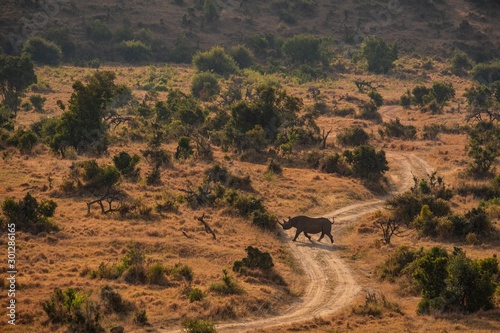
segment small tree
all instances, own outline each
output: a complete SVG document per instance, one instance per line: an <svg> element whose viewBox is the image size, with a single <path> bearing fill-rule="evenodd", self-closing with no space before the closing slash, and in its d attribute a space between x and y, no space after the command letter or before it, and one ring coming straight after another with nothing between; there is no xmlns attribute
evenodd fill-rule
<svg viewBox="0 0 500 333"><path fill-rule="evenodd" d="M225 51L223 47L217 46L213 46L209 51L201 52L196 53L193 57L192 61L198 72L213 72L222 75L228 75L234 73L238 71L238 67L234 59L229 55Z"/></svg>
<svg viewBox="0 0 500 333"><path fill-rule="evenodd" d="M217 76L211 73L207 72L201 72L203 73L198 73L193 76L192 81L191 89L192 95L205 101L209 101L215 98L220 92L220 87Z"/></svg>
<svg viewBox="0 0 500 333"><path fill-rule="evenodd" d="M113 35L109 27L106 23L99 19L94 19L90 24L87 29L87 32L90 39L96 42L103 42L108 41L112 39Z"/></svg>
<svg viewBox="0 0 500 333"><path fill-rule="evenodd" d="M374 36L367 36L363 41L361 47L361 54L363 58L365 58L368 64L368 70L372 72L379 73L387 73L393 66L393 62L398 58L398 53L396 44L391 45L386 42L382 39L378 37Z"/></svg>
<svg viewBox="0 0 500 333"><path fill-rule="evenodd" d="M37 77L34 71L34 66L30 58L26 55L18 56L12 56L0 54L0 95L3 99L2 103L12 111L17 113L20 103L20 98L30 85L37 82Z"/></svg>
<svg viewBox="0 0 500 333"><path fill-rule="evenodd" d="M459 75L472 68L472 62L467 55L463 52L459 50L455 50L450 60L450 66L453 73Z"/></svg>
<svg viewBox="0 0 500 333"><path fill-rule="evenodd" d="M42 65L46 65L57 66L61 62L62 58L62 52L60 47L56 44L43 38L38 36L35 36L28 39L23 46L23 53L27 54L35 63Z"/></svg>
<svg viewBox="0 0 500 333"><path fill-rule="evenodd" d="M139 63L144 62L149 60L151 56L151 48L139 40L128 40L126 41L122 41L119 46L118 50L120 54L127 62L134 63Z"/></svg>
<svg viewBox="0 0 500 333"><path fill-rule="evenodd" d="M235 60L239 67L239 68L243 69L252 66L252 65L254 61L254 56L251 50L245 46L243 45L237 45L230 47L228 50L228 54Z"/></svg>
<svg viewBox="0 0 500 333"><path fill-rule="evenodd" d="M385 153L382 149L377 153L372 146L366 145L358 147L352 151L348 150L343 153L343 155L352 168L354 175L360 178L375 181L379 181L388 169L388 163L385 157Z"/></svg>
<svg viewBox="0 0 500 333"><path fill-rule="evenodd" d="M46 100L46 98L45 97L40 95L41 94L36 94L31 96L30 96L29 100L37 112L43 112L43 107Z"/></svg>
<svg viewBox="0 0 500 333"><path fill-rule="evenodd" d="M342 145L347 146L359 146L368 144L369 136L364 129L356 125L354 125L349 127L342 130L337 136L337 142Z"/></svg>
<svg viewBox="0 0 500 333"><path fill-rule="evenodd" d="M318 63L321 59L321 54L320 50L321 40L312 36L300 35L296 35L290 38L289 38L283 43L282 50L284 54L291 62L299 64L310 63Z"/></svg>

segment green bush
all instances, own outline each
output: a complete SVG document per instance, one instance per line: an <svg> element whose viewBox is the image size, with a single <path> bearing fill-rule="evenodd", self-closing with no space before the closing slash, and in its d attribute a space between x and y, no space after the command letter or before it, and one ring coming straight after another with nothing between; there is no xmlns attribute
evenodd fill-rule
<svg viewBox="0 0 500 333"><path fill-rule="evenodd" d="M133 323L139 326L144 326L148 325L148 320L146 312L147 311L143 309L135 312L134 314Z"/></svg>
<svg viewBox="0 0 500 333"><path fill-rule="evenodd" d="M33 131L30 130L26 131L19 137L18 142L18 147L22 153L31 153L33 148L37 144L39 140L37 135L33 132Z"/></svg>
<svg viewBox="0 0 500 333"><path fill-rule="evenodd" d="M337 142L342 145L347 146L359 146L368 144L369 140L369 136L364 129L357 125L353 125L349 127L342 130L337 136Z"/></svg>
<svg viewBox="0 0 500 333"><path fill-rule="evenodd" d="M403 94L400 98L400 105L405 109L410 109L411 105L411 93L409 89L408 89L406 93Z"/></svg>
<svg viewBox="0 0 500 333"><path fill-rule="evenodd" d="M227 75L235 73L238 71L238 67L234 59L229 55L225 51L223 47L217 46L213 46L209 51L201 52L196 53L193 57L192 61L197 71L202 72L213 72L217 74L226 76Z"/></svg>
<svg viewBox="0 0 500 333"><path fill-rule="evenodd" d="M403 275L411 264L420 257L422 256L423 248L418 251L412 249L406 246L401 246L387 258L380 268L381 273L380 277L383 279L386 279L390 281L394 281L394 279Z"/></svg>
<svg viewBox="0 0 500 333"><path fill-rule="evenodd" d="M450 60L450 65L452 72L459 75L472 68L472 62L467 55L463 52L459 50L455 50Z"/></svg>
<svg viewBox="0 0 500 333"><path fill-rule="evenodd" d="M499 60L488 63L480 63L473 67L472 72L473 78L483 84L490 84L496 81L500 81L500 61Z"/></svg>
<svg viewBox="0 0 500 333"><path fill-rule="evenodd" d="M243 293L243 289L229 276L227 270L224 269L223 272L222 282L212 283L210 286L210 291L211 291L220 295L228 295L239 294Z"/></svg>
<svg viewBox="0 0 500 333"><path fill-rule="evenodd" d="M277 222L277 218L275 215L265 211L264 211L257 210L252 213L252 223L256 226L262 229L272 231L276 229Z"/></svg>
<svg viewBox="0 0 500 333"><path fill-rule="evenodd" d="M7 224L15 224L16 230L36 234L43 232L47 232L58 231L59 229L49 218L54 216L57 205L53 200L42 200L40 203L28 192L23 199L16 202L14 198L8 197L4 200L1 206L3 214L6 218Z"/></svg>
<svg viewBox="0 0 500 333"><path fill-rule="evenodd" d="M249 246L244 250L247 252L247 256L240 261L235 261L233 267L233 271L240 272L242 267L252 268L257 268L263 270L269 270L273 268L274 264L271 255L267 252L263 252L255 247Z"/></svg>
<svg viewBox="0 0 500 333"><path fill-rule="evenodd" d="M191 145L191 141L189 137L183 136L181 137L180 137L178 141L178 145L176 149L175 158L178 159L184 159L188 158L193 155L193 148Z"/></svg>
<svg viewBox="0 0 500 333"><path fill-rule="evenodd" d="M56 44L43 38L38 36L33 36L35 37L31 37L24 43L22 52L29 55L32 60L36 63L42 65L58 66L62 59L62 52L60 47Z"/></svg>
<svg viewBox="0 0 500 333"><path fill-rule="evenodd" d="M377 107L381 107L383 104L383 98L380 93L379 93L375 90L371 90L368 94L369 98L370 96L371 101L373 101Z"/></svg>
<svg viewBox="0 0 500 333"><path fill-rule="evenodd" d="M132 156L126 152L122 151L113 157L113 162L115 166L120 172L124 176L132 178L136 178L139 175L140 169L136 167L140 160L140 158L136 153Z"/></svg>
<svg viewBox="0 0 500 333"><path fill-rule="evenodd" d="M254 61L254 56L251 50L245 46L240 44L241 45L236 45L229 48L227 52L235 61L238 65L240 69L248 68L249 67L253 65Z"/></svg>
<svg viewBox="0 0 500 333"><path fill-rule="evenodd" d="M123 41L119 44L118 48L118 52L123 59L128 62L133 63L141 63L149 61L151 56L151 48L139 40L126 40L128 41Z"/></svg>
<svg viewBox="0 0 500 333"><path fill-rule="evenodd" d="M37 112L43 112L43 107L46 100L46 98L45 97L40 95L41 94L35 94L31 96L30 95L29 100Z"/></svg>
<svg viewBox="0 0 500 333"><path fill-rule="evenodd" d="M378 111L379 109L374 101L371 101L367 102L363 102L359 104L359 108L357 113L355 114L355 118L361 119L370 120L377 122L380 122L382 119L380 114Z"/></svg>
<svg viewBox="0 0 500 333"><path fill-rule="evenodd" d="M79 186L81 184L84 189L92 190L93 189L104 189L112 187L116 185L120 179L120 173L116 167L108 165L103 165L99 166L96 160L86 160L88 161L74 162L70 168L71 177L78 182Z"/></svg>
<svg viewBox="0 0 500 333"><path fill-rule="evenodd" d="M319 62L321 59L321 52L320 48L321 44L321 40L313 36L301 35L296 35L287 39L286 39L282 46L282 51L285 56L293 63L302 64L306 63L313 64Z"/></svg>
<svg viewBox="0 0 500 333"><path fill-rule="evenodd" d="M99 19L94 19L87 28L87 33L90 39L96 42L102 42L111 40L113 36L111 31L106 23Z"/></svg>
<svg viewBox="0 0 500 333"><path fill-rule="evenodd" d="M396 44L391 45L380 38L375 36L367 36L363 41L361 47L361 55L367 62L369 71L377 73L387 73L393 66L394 61L398 58L398 53Z"/></svg>
<svg viewBox="0 0 500 333"><path fill-rule="evenodd" d="M51 296L49 300L43 301L42 308L49 318L50 322L54 324L60 324L68 326L68 332L93 333L104 333L105 331L99 322L101 317L98 305L89 300L87 295L72 288L63 291L57 287Z"/></svg>
<svg viewBox="0 0 500 333"><path fill-rule="evenodd" d="M356 148L352 151L348 150L343 153L344 158L351 166L352 171L355 176L364 179L372 181L379 181L388 169L388 163L385 156L385 152L381 150L377 152L374 148L368 145L363 145Z"/></svg>
<svg viewBox="0 0 500 333"><path fill-rule="evenodd" d="M188 295L188 298L191 303L194 302L202 301L205 296L205 294L198 288L195 288L191 289Z"/></svg>
<svg viewBox="0 0 500 333"><path fill-rule="evenodd" d="M166 286L167 282L165 274L167 270L166 269L161 263L156 263L148 267L146 274L147 276L147 283L155 285Z"/></svg>
<svg viewBox="0 0 500 333"><path fill-rule="evenodd" d="M167 274L170 276L184 280L185 282L189 284L193 281L194 275L192 269L188 266L183 264L177 263L172 267L167 269Z"/></svg>
<svg viewBox="0 0 500 333"><path fill-rule="evenodd" d="M192 95L204 101L208 101L212 100L216 98L220 92L220 87L217 76L211 73L207 72L201 72L203 73L198 73L193 76L191 84L191 91Z"/></svg>
<svg viewBox="0 0 500 333"><path fill-rule="evenodd" d="M398 117L396 120L391 120L388 122L384 122L381 126L379 132L382 136L393 137L399 138L407 140L411 140L415 139L417 131L415 126L411 125L402 125Z"/></svg>
<svg viewBox="0 0 500 333"><path fill-rule="evenodd" d="M100 297L105 307L108 312L121 313L126 313L129 309L129 305L124 302L120 294L114 290L111 286L107 285L101 288Z"/></svg>

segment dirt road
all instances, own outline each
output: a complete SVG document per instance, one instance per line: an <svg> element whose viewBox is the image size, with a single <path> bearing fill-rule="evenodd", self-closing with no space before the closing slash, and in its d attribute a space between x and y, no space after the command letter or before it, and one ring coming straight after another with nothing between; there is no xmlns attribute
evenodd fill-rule
<svg viewBox="0 0 500 333"><path fill-rule="evenodd" d="M336 252L336 244L331 245L323 239L323 243L309 243L302 234L296 243L291 241L295 228L283 237L285 237L298 261L302 264L309 283L300 299L292 305L279 316L217 325L217 332L248 332L257 330L273 332L273 327L281 325L301 322L313 319L315 317L325 317L334 313L349 305L357 294L361 291L361 287L354 279L349 268ZM432 168L423 160L413 155L394 152L386 152L391 168L387 176L391 187L390 194L375 200L360 202L321 215L327 217L336 216L332 235L339 235L349 225L355 222L361 216L371 211L381 208L385 199L391 195L403 192L413 186L413 176L421 178L432 172ZM161 331L165 332L181 332L179 331Z"/></svg>

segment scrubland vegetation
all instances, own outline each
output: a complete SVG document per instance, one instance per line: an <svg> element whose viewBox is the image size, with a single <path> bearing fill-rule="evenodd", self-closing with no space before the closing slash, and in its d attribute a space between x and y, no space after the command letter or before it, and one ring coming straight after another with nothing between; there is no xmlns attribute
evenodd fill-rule
<svg viewBox="0 0 500 333"><path fill-rule="evenodd" d="M500 65L497 34L491 28L500 9L498 1L462 1L453 8L467 8L468 14L445 15L442 4L432 1L400 2L401 8L384 8L386 16L394 14L393 29L402 29L399 14L406 17L414 34L422 34L414 14L429 22L426 28L436 32L449 25L442 35L430 36L421 49L403 42L404 35L391 34L379 21L376 33L362 33L349 23L352 17L366 17L362 4L335 4L324 13L321 1L273 1L269 4L230 3L214 0L178 1L167 4L178 22L145 23L122 13L128 9L137 14L144 4L109 4L84 20L84 30L61 26L57 20L26 40L16 53L1 35L0 72L1 229L16 225L18 327L1 322L2 331L13 332L19 327L38 332L127 332L157 331L182 326L186 332L216 332L216 323L278 315L304 293L309 279L279 229L278 218L299 215L321 215L364 200L382 199L384 207L360 217L354 222L339 228L331 251L344 260L364 291L336 314L271 330L316 332L421 331L460 331L485 332L500 329L498 320L500 301L499 244L500 178L497 171L500 142ZM393 157L412 155L431 164L432 172L420 165L405 166ZM38 7L35 1L22 1L8 10L30 16ZM59 17L90 10L87 6L59 3ZM249 29L238 38L220 33L237 24ZM279 29L254 30L262 15ZM111 19L113 10L134 22ZM403 184L406 173L413 173L413 183ZM141 14L146 15L156 7L153 0ZM445 51L433 46L445 39ZM4 236L0 243L5 249L8 241Z"/></svg>

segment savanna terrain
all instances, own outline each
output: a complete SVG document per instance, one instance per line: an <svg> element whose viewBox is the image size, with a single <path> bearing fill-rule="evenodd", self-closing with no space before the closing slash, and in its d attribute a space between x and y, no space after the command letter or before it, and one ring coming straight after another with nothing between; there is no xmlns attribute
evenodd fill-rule
<svg viewBox="0 0 500 333"><path fill-rule="evenodd" d="M121 332L215 332L492 332L500 330L500 276L498 271L500 196L498 165L500 80L498 15L500 7L497 1L208 1L26 1L3 1L0 13L0 75L2 86L0 121L0 177L2 280L0 332ZM294 243L295 228L284 232L278 223L298 214L333 219L333 245L327 237L310 242L302 233ZM27 59L23 69L36 75L13 98L9 98L9 59ZM7 258L11 225L15 225L15 298L8 294L10 287ZM11 325L5 309L15 299L15 325ZM30 28L39 39L27 35Z"/></svg>

